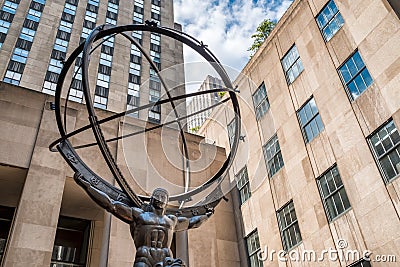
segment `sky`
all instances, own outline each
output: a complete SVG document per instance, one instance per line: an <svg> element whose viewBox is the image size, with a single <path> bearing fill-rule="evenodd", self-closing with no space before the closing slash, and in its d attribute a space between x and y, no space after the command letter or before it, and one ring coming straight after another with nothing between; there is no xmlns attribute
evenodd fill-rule
<svg viewBox="0 0 400 267"><path fill-rule="evenodd" d="M248 49L252 43L251 36L259 25L266 17L277 22L294 0L223 0L219 1L211 0L174 0L175 21L183 25L183 31L191 35L200 41L203 41L216 56L222 64L240 72L249 60L250 56ZM199 60L198 56L190 48L184 47L184 52L185 62L195 62Z"/></svg>

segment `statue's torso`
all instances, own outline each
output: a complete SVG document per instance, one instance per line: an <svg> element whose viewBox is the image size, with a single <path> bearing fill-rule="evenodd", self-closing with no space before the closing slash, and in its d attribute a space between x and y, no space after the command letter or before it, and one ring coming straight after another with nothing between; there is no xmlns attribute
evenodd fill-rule
<svg viewBox="0 0 400 267"><path fill-rule="evenodd" d="M145 212L135 219L135 223L131 224L131 234L134 240L137 249L136 260L139 260L145 258L153 264L157 262L162 262L167 257L172 257L172 254L170 250L174 230L176 223L176 218L165 215L158 215L152 212Z"/></svg>
<svg viewBox="0 0 400 267"><path fill-rule="evenodd" d="M138 217L136 219L134 224L131 224L131 233L133 238L135 242L136 247L146 246L156 248L169 248L171 244L174 230L176 224L176 220L174 217L165 215L158 215L152 212L144 212Z"/></svg>

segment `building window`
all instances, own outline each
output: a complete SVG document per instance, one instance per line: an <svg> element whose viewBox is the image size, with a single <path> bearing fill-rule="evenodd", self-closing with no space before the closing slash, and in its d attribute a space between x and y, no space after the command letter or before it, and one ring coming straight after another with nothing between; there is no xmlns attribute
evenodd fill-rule
<svg viewBox="0 0 400 267"><path fill-rule="evenodd" d="M311 98L297 113L303 135L303 137L305 141L305 143L309 143L310 142L324 129L324 125L323 124L316 105L315 102L314 98Z"/></svg>
<svg viewBox="0 0 400 267"><path fill-rule="evenodd" d="M236 177L237 186L240 194L240 203L242 204L248 200L251 196L251 193L249 179L246 165L242 170L240 170Z"/></svg>
<svg viewBox="0 0 400 267"><path fill-rule="evenodd" d="M351 207L343 184L340 175L338 171L337 166L335 166L324 174L318 179L318 184L321 197L323 201L325 210L329 221L331 221L338 216L343 213Z"/></svg>
<svg viewBox="0 0 400 267"><path fill-rule="evenodd" d="M281 234L282 241L284 250L287 251L289 250L301 242L302 240L294 206L293 201L291 201L283 207L277 211L277 215L279 227Z"/></svg>
<svg viewBox="0 0 400 267"><path fill-rule="evenodd" d="M332 0L328 2L328 3L323 9L317 17L317 23L322 33L325 40L325 41L329 41L342 26L343 26L344 22L343 18L336 5L334 1Z"/></svg>
<svg viewBox="0 0 400 267"><path fill-rule="evenodd" d="M302 62L297 49L295 45L287 52L287 53L283 58L281 61L285 74L288 85L290 85L300 74L304 69Z"/></svg>
<svg viewBox="0 0 400 267"><path fill-rule="evenodd" d="M284 166L284 162L281 153L279 142L276 133L263 147L264 157L266 162L268 173L270 178Z"/></svg>
<svg viewBox="0 0 400 267"><path fill-rule="evenodd" d="M85 220L66 217L60 217L58 222L54 246L51 261L51 267L66 266L86 266L86 261L89 242L90 228L90 221Z"/></svg>
<svg viewBox="0 0 400 267"><path fill-rule="evenodd" d="M373 80L360 55L357 50L339 69L340 75L344 83L351 100L354 100L372 84Z"/></svg>
<svg viewBox="0 0 400 267"><path fill-rule="evenodd" d="M15 208L3 206L0 206L0 264L2 259L7 242L8 237L11 226Z"/></svg>
<svg viewBox="0 0 400 267"><path fill-rule="evenodd" d="M158 78L156 77L150 77L149 99L149 103L154 103L158 101L159 101L161 94L161 84ZM148 117L149 121L156 123L160 123L161 121L161 106L159 105L155 105L149 110Z"/></svg>
<svg viewBox="0 0 400 267"><path fill-rule="evenodd" d="M0 11L0 50L4 42L7 34L12 22L19 4L21 0L6 0L3 5L2 9Z"/></svg>
<svg viewBox="0 0 400 267"><path fill-rule="evenodd" d="M259 120L268 110L270 106L267 95L265 85L263 82L260 87L256 90L252 97L256 115L256 119Z"/></svg>
<svg viewBox="0 0 400 267"><path fill-rule="evenodd" d="M46 0L32 0L27 14L25 19L18 39L6 72L3 81L10 84L19 85L29 53L31 49L36 32L44 7ZM18 70L14 69L18 66Z"/></svg>
<svg viewBox="0 0 400 267"><path fill-rule="evenodd" d="M352 264L347 266L348 267L371 267L371 265L370 261L365 260L361 260L359 261L358 261Z"/></svg>
<svg viewBox="0 0 400 267"><path fill-rule="evenodd" d="M160 26L161 18L161 12L160 1L152 1L151 10L151 18L155 20L158 24L158 26Z"/></svg>
<svg viewBox="0 0 400 267"><path fill-rule="evenodd" d="M229 141L230 146L232 146L235 135L236 122L234 118L227 126Z"/></svg>
<svg viewBox="0 0 400 267"><path fill-rule="evenodd" d="M62 62L65 58L66 53L68 48L70 38L73 24L75 17L78 1L66 1L61 18L60 24L57 33L56 39L54 44L53 51L58 51L60 54L52 53L44 83L42 88L42 92L53 95L55 95L56 85L58 77L61 72L62 66ZM49 79L50 76L57 76L57 79L53 80ZM59 58L58 55L63 55Z"/></svg>
<svg viewBox="0 0 400 267"><path fill-rule="evenodd" d="M388 182L398 176L400 172L400 138L399 133L393 121L393 119L383 126L374 134L369 138L369 142L373 149L376 158L385 179Z"/></svg>
<svg viewBox="0 0 400 267"><path fill-rule="evenodd" d="M260 247L259 237L258 234L257 230L255 230L245 238L247 246L247 250L249 259L250 267L262 267L263 265L262 261L258 259L258 257L257 255L261 248Z"/></svg>

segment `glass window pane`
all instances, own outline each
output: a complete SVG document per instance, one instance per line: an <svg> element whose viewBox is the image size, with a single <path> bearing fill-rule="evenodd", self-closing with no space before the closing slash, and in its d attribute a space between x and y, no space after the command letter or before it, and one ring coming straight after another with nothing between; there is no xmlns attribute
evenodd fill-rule
<svg viewBox="0 0 400 267"><path fill-rule="evenodd" d="M315 119L317 123L318 127L318 132L321 132L324 128L324 126L321 119L320 115L318 114Z"/></svg>
<svg viewBox="0 0 400 267"><path fill-rule="evenodd" d="M327 211L329 219L330 220L331 220L337 216L338 214L335 207L335 203L333 199L334 198L330 198L326 199L326 205L328 210Z"/></svg>
<svg viewBox="0 0 400 267"><path fill-rule="evenodd" d="M322 197L324 198L329 195L330 192L329 191L328 184L326 178L326 176L325 176L320 179L319 180L320 185L322 192Z"/></svg>
<svg viewBox="0 0 400 267"><path fill-rule="evenodd" d="M365 83L361 75L357 75L354 79L354 81L358 89L359 93L360 94L365 91L366 87L367 88Z"/></svg>
<svg viewBox="0 0 400 267"><path fill-rule="evenodd" d="M361 69L365 66L363 60L362 60L360 55L358 51L354 54L354 56L353 57L355 65L356 65L356 69L357 71Z"/></svg>
<svg viewBox="0 0 400 267"><path fill-rule="evenodd" d="M337 211L337 215L338 215L344 212L344 209L341 198L339 193L335 193L333 196L333 197Z"/></svg>
<svg viewBox="0 0 400 267"><path fill-rule="evenodd" d="M346 64L352 78L353 77L355 77L353 76L357 73L358 69L353 58L351 58Z"/></svg>
<svg viewBox="0 0 400 267"><path fill-rule="evenodd" d="M361 75L365 83L366 87L369 87L372 83L373 81L371 76L368 70L365 68L361 73Z"/></svg>
<svg viewBox="0 0 400 267"><path fill-rule="evenodd" d="M305 112L305 109L301 109L298 114L299 114L300 121L301 125L302 125L306 124L307 120Z"/></svg>
<svg viewBox="0 0 400 267"><path fill-rule="evenodd" d="M400 148L398 148L389 153L389 157L391 162L394 167L394 171L396 172L396 176L399 172L400 166L400 157L399 159Z"/></svg>
<svg viewBox="0 0 400 267"><path fill-rule="evenodd" d="M344 205L344 209L347 210L349 207L350 209L350 203L346 193L344 187L341 189L340 189L339 193L341 197L343 205Z"/></svg>
<svg viewBox="0 0 400 267"><path fill-rule="evenodd" d="M360 93L356 85L355 81L353 81L347 86L353 99L356 99L360 94Z"/></svg>
<svg viewBox="0 0 400 267"><path fill-rule="evenodd" d="M343 79L345 82L346 84L350 79L351 81L351 75L347 67L347 65L344 65L344 66L340 68L340 72L343 78Z"/></svg>
<svg viewBox="0 0 400 267"><path fill-rule="evenodd" d="M388 156L386 156L380 160L381 165L388 179L390 179L396 176L396 174L392 165L390 161Z"/></svg>

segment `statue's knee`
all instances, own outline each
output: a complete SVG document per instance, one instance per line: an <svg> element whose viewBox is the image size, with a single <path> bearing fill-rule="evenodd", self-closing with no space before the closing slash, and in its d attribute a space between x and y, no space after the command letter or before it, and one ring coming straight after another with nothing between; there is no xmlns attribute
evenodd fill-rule
<svg viewBox="0 0 400 267"><path fill-rule="evenodd" d="M151 267L151 266L143 262L138 262L134 264L133 267Z"/></svg>

